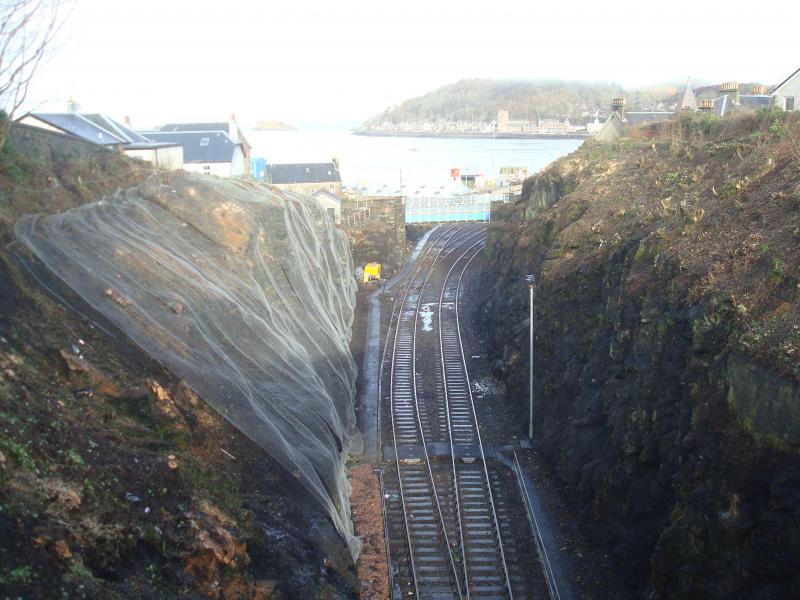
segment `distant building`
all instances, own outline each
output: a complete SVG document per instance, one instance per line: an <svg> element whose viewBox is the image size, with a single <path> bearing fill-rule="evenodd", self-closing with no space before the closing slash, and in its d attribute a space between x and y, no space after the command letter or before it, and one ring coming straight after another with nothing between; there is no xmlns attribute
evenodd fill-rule
<svg viewBox="0 0 800 600"><path fill-rule="evenodd" d="M241 143L236 142L230 138L226 132L218 130L210 131L172 131L168 132L160 131L141 132L149 139L156 142L166 142L183 145L184 169L190 172L223 177L241 176L245 175L245 161Z"/></svg>
<svg viewBox="0 0 800 600"><path fill-rule="evenodd" d="M497 119L497 133L509 133L509 110L498 110Z"/></svg>
<svg viewBox="0 0 800 600"><path fill-rule="evenodd" d="M698 111L698 105L696 97L694 92L691 86L690 80L687 80L687 85L685 89L684 94L678 106L679 110L687 110Z"/></svg>
<svg viewBox="0 0 800 600"><path fill-rule="evenodd" d="M337 194L341 193L342 186L338 163L334 161L329 163L305 163L283 164L267 164L267 180L270 184L282 189L308 194L312 194L318 190L324 189Z"/></svg>
<svg viewBox="0 0 800 600"><path fill-rule="evenodd" d="M342 199L334 193L324 189L322 189L315 192L311 195L322 207L333 220L337 224L341 224L341 205Z"/></svg>
<svg viewBox="0 0 800 600"><path fill-rule="evenodd" d="M740 85L738 82L723 82L719 88L719 97L714 100L714 106L715 114L719 117L729 115L736 111L745 110L756 110L760 108L767 108L771 106L773 101L772 96L767 94L765 86L758 84L753 85L749 94L741 94Z"/></svg>
<svg viewBox="0 0 800 600"><path fill-rule="evenodd" d="M800 69L798 69L770 92L773 105L787 111L800 111L800 102L796 101L800 93Z"/></svg>
<svg viewBox="0 0 800 600"><path fill-rule="evenodd" d="M613 111L606 121L593 137L598 141L605 143L611 143L615 142L621 137L625 127L621 112Z"/></svg>
<svg viewBox="0 0 800 600"><path fill-rule="evenodd" d="M81 114L73 112L65 113L29 113L18 119L19 123L62 134L76 137L100 146L114 150L122 154L149 162L157 168L175 170L183 168L183 149L180 144L164 140L158 141L150 140L130 128L129 124L122 124L117 121L99 113L89 113ZM76 107L75 103L70 100L67 107Z"/></svg>

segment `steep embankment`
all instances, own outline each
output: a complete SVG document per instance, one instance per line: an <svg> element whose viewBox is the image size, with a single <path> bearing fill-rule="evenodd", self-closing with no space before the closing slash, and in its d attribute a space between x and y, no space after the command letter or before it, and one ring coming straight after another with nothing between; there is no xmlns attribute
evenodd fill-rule
<svg viewBox="0 0 800 600"><path fill-rule="evenodd" d="M295 205L293 215L277 214L266 237L257 235L259 225L236 208L247 204L247 189L191 212L190 203L217 193L206 184L173 177L167 187L139 186L145 197L130 202L130 192L107 202L102 211L120 210L132 219L118 222L85 206L47 227L53 229L36 242L43 257L72 245L71 255L84 274L60 273L78 289L108 276L112 280L95 305L105 319L14 240L14 224L23 213L52 214L79 207L117 189L142 184L152 172L143 165L60 136L18 128L4 151L0 165L0 237L0 544L0 592L11 597L169 598L186 597L237 598L354 597L356 587L349 550L317 498L308 492L308 473L286 470L215 411L166 366L211 347L225 362L183 376L200 380L219 374L218 388L205 390L224 413L226 400L242 398L258 413L275 409L258 402L291 399L295 391L282 388L273 366L301 371L325 368L318 380L306 376L301 386L327 385L340 371L321 366L344 355L313 348L328 333L345 328L353 309L316 302L307 309L315 314L330 310L330 320L304 335L293 311L278 311L276 295L289 293L278 269L272 275L280 283L258 298L255 275L276 265L263 248L278 250L289 240L321 226ZM294 261L297 292L314 299L313 282L326 279L313 246L278 252L280 259ZM141 347L164 344L171 350L154 361L119 330L131 318L141 327L137 340ZM250 311L268 298L276 321L269 331L259 332ZM257 355L254 334L285 336L294 331L290 349L273 342ZM305 436L330 436L334 447L346 441L333 420ZM149 240L134 205L157 217ZM190 236L203 242L182 259L179 248ZM336 461L337 450L319 448L316 461ZM336 493L333 475L317 472L331 495ZM251 367L246 359L275 352L273 359ZM252 369L264 368L260 384L247 386ZM340 383L343 399L353 391L349 374ZM176 218L184 224L173 233L158 230ZM174 270L173 286L157 285L168 270ZM216 320L198 319L217 302ZM338 256L343 262L330 272L351 271L345 256ZM175 330L154 326L171 315ZM317 388L316 400L325 419L323 395ZM53 231L66 238L52 249ZM72 269L70 261L57 262L62 270ZM346 349L346 334L339 330L340 345ZM293 443L293 452L306 452L302 444ZM305 364L296 357L305 352L311 357ZM202 338L185 338L191 332L202 332ZM90 245L74 254L82 240ZM226 329L233 319L241 329ZM119 270L106 270L115 260Z"/></svg>
<svg viewBox="0 0 800 600"><path fill-rule="evenodd" d="M527 392L527 290L522 276L537 272L535 332L536 436L569 505L589 538L607 549L636 592L653 598L780 598L800 595L800 283L800 127L795 117L765 113L723 122L692 117L608 147L588 143L525 184L522 200L490 227L485 305L480 317L496 353L495 372L509 380L509 401L518 408L523 431Z"/></svg>

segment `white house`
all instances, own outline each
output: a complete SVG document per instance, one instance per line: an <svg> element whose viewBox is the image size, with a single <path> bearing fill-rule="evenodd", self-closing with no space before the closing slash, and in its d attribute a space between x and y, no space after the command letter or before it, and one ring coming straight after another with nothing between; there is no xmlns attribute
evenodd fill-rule
<svg viewBox="0 0 800 600"><path fill-rule="evenodd" d="M341 198L335 194L325 189L321 189L310 195L323 207L336 224L341 224Z"/></svg>
<svg viewBox="0 0 800 600"><path fill-rule="evenodd" d="M214 131L159 131L141 132L145 137L152 141L183 145L183 167L186 171L223 177L240 176L245 175L245 161L241 142L234 141L226 131L218 130Z"/></svg>
<svg viewBox="0 0 800 600"><path fill-rule="evenodd" d="M800 95L800 69L798 69L775 88L770 93L773 99L773 105L787 111L800 111L800 102L797 100Z"/></svg>

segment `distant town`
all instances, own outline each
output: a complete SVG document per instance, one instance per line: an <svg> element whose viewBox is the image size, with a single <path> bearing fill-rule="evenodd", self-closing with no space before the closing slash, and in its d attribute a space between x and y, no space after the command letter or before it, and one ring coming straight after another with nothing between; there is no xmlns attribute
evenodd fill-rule
<svg viewBox="0 0 800 600"><path fill-rule="evenodd" d="M452 120L444 118L407 120L397 122L389 118L353 131L357 135L472 137L524 138L549 137L589 137L597 134L612 115L616 113L622 114L626 123L637 124L670 120L677 113L688 110L712 113L719 117L738 109L755 109L774 105L784 107L777 88L770 93L763 84L752 84L745 88L736 82L725 82L710 90L706 88L701 95L696 93L688 81L679 101L669 103L659 102L626 110L626 98L616 98L606 106L590 109L584 106L578 118L527 116L521 118L504 109L498 110L495 119L490 121L472 120Z"/></svg>

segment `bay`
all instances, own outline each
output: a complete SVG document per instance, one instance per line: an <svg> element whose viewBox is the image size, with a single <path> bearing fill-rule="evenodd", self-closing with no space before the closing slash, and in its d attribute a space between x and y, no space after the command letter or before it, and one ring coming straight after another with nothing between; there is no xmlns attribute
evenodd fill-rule
<svg viewBox="0 0 800 600"><path fill-rule="evenodd" d="M275 164L329 162L335 157L339 162L343 186L365 188L370 195L399 195L401 178L405 195L424 196L446 194L460 189L460 184L450 177L450 170L457 167L461 173L477 173L489 176L497 175L503 166L526 167L531 176L558 158L572 152L581 145L582 140L568 139L492 139L384 137L358 136L346 130L310 130L245 132L252 147L252 154Z"/></svg>

